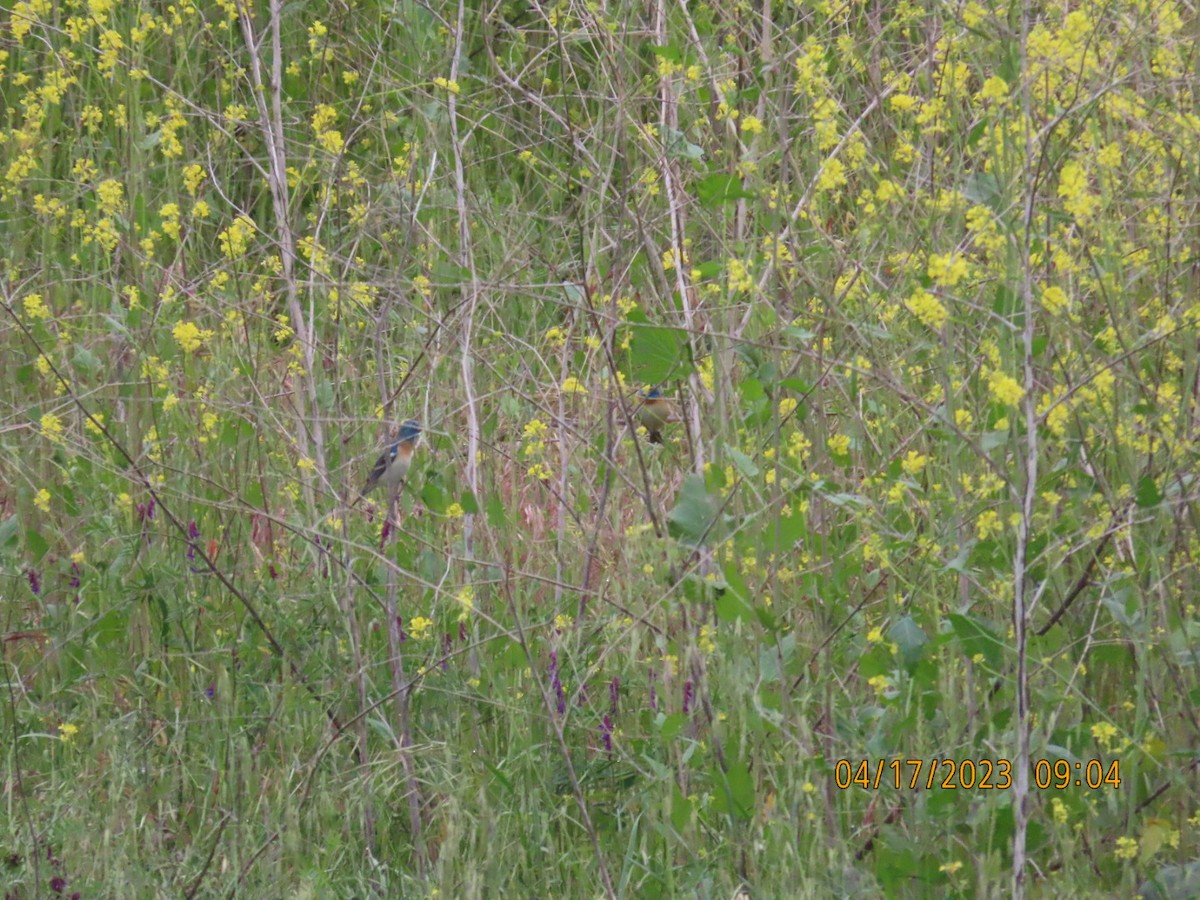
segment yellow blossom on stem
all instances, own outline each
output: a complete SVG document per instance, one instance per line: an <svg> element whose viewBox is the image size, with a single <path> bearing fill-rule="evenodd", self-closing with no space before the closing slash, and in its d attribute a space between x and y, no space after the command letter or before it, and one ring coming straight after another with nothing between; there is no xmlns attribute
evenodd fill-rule
<svg viewBox="0 0 1200 900"><path fill-rule="evenodd" d="M193 322L180 322L172 330L173 335L185 353L191 354L203 347L204 342L211 338L214 333L210 330L201 330Z"/></svg>

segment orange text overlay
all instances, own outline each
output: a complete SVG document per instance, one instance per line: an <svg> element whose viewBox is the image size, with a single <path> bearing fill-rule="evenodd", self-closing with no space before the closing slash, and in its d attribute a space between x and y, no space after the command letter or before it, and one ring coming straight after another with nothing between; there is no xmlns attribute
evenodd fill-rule
<svg viewBox="0 0 1200 900"><path fill-rule="evenodd" d="M884 788L905 789L1009 789L1013 788L1014 768L1009 759L881 759L838 759L834 766L834 778L837 788L845 790L855 787L873 790ZM1073 787L1096 789L1121 787L1120 761L1092 759L1078 761L1038 759L1031 762L1031 783L1035 788L1061 790Z"/></svg>

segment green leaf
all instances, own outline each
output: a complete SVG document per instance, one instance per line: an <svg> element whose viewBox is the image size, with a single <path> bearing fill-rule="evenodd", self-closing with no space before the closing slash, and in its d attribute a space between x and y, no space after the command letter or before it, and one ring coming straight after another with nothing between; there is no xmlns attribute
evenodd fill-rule
<svg viewBox="0 0 1200 900"><path fill-rule="evenodd" d="M673 793L671 807L671 819L672 825L676 831L683 833L690 825L695 811L693 802L681 792L678 786L673 784Z"/></svg>
<svg viewBox="0 0 1200 900"><path fill-rule="evenodd" d="M963 193L973 204L986 206L998 213L1002 205L1002 198L999 181L996 176L990 173L980 172L970 175L963 184Z"/></svg>
<svg viewBox="0 0 1200 900"><path fill-rule="evenodd" d="M17 534L18 524L16 514L9 516L0 523L0 548L5 548L13 543Z"/></svg>
<svg viewBox="0 0 1200 900"><path fill-rule="evenodd" d="M687 357L685 333L680 329L661 326L635 324L631 326L632 338L630 352L632 381L637 384L656 384L673 377L680 377L690 373L691 367Z"/></svg>
<svg viewBox="0 0 1200 900"><path fill-rule="evenodd" d="M487 501L486 507L488 522L493 527L501 529L507 527L508 522L507 513L502 500L497 496L492 496Z"/></svg>
<svg viewBox="0 0 1200 900"><path fill-rule="evenodd" d="M427 479L420 496L425 506L433 512L439 514L444 514L449 504L446 492L437 476Z"/></svg>
<svg viewBox="0 0 1200 900"><path fill-rule="evenodd" d="M658 57L680 65L683 61L683 55L679 48L673 45L650 45L650 50Z"/></svg>
<svg viewBox="0 0 1200 900"><path fill-rule="evenodd" d="M1137 506L1144 508L1156 506L1162 502L1163 496L1153 476L1145 475L1138 482L1135 495Z"/></svg>
<svg viewBox="0 0 1200 900"><path fill-rule="evenodd" d="M749 192L744 189L741 181L737 176L717 173L708 176L696 185L697 195L703 205L713 207L735 202L740 199L753 197L753 193Z"/></svg>
<svg viewBox="0 0 1200 900"><path fill-rule="evenodd" d="M922 658L924 648L928 641L927 637L911 616L905 615L893 624L887 632L887 640L899 648L901 660L910 674Z"/></svg>
<svg viewBox="0 0 1200 900"><path fill-rule="evenodd" d="M739 620L747 622L755 622L756 618L754 611L743 598L733 591L727 589L715 599L715 610L719 620L727 622Z"/></svg>
<svg viewBox="0 0 1200 900"><path fill-rule="evenodd" d="M714 781L719 785L724 782L725 791L718 789L713 792L713 806L716 810L744 820L750 819L754 812L755 794L753 777L745 763L740 761L732 761L723 774L719 769L714 771Z"/></svg>
<svg viewBox="0 0 1200 900"><path fill-rule="evenodd" d="M34 529L31 528L26 530L25 537L25 545L30 554L36 561L41 559L49 549L49 544L41 534Z"/></svg>
<svg viewBox="0 0 1200 900"><path fill-rule="evenodd" d="M982 655L991 669L998 670L1002 664L1004 644L994 632L981 622L969 616L951 613L948 617L965 655L972 659L978 655Z"/></svg>
<svg viewBox="0 0 1200 900"><path fill-rule="evenodd" d="M702 477L695 474L688 474L681 487L680 494L675 506L668 515L668 525L671 536L690 546L698 546L707 538L712 538L710 526L716 516L716 502L714 497L707 492Z"/></svg>
<svg viewBox="0 0 1200 900"><path fill-rule="evenodd" d="M751 457L732 446L727 446L726 450L733 462L734 466L741 475L747 478L755 478L759 473L759 469L756 465Z"/></svg>
<svg viewBox="0 0 1200 900"><path fill-rule="evenodd" d="M473 492L469 490L464 491L460 498L459 504L465 513L470 514L477 514L479 511L479 505Z"/></svg>
<svg viewBox="0 0 1200 900"><path fill-rule="evenodd" d="M265 501L264 492L260 481L250 481L245 492L245 502L250 506L256 509L263 509L265 506Z"/></svg>

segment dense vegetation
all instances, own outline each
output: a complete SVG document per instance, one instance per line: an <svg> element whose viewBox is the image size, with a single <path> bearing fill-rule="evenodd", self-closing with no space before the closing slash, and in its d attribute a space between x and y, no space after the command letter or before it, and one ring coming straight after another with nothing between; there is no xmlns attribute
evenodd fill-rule
<svg viewBox="0 0 1200 900"><path fill-rule="evenodd" d="M502 3L22 0L0 9L0 772L0 882L7 897L777 897L1194 896L1198 671L1196 451L1200 157L1195 8L1172 0L1020 4L802 0L747 3ZM394 422L417 417L426 433L398 502L356 495ZM642 388L660 385L672 414L660 446L638 425Z"/></svg>

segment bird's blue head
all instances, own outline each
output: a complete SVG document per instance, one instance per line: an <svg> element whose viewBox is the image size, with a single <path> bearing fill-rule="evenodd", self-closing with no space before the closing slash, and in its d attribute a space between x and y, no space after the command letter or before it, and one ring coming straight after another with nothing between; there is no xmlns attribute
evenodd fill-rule
<svg viewBox="0 0 1200 900"><path fill-rule="evenodd" d="M641 392L642 396L646 399L651 400L656 400L662 398L661 390L657 387L644 387Z"/></svg>
<svg viewBox="0 0 1200 900"><path fill-rule="evenodd" d="M418 422L412 418L404 421L401 425L398 438L399 442L405 444L415 444L421 433L421 428Z"/></svg>

